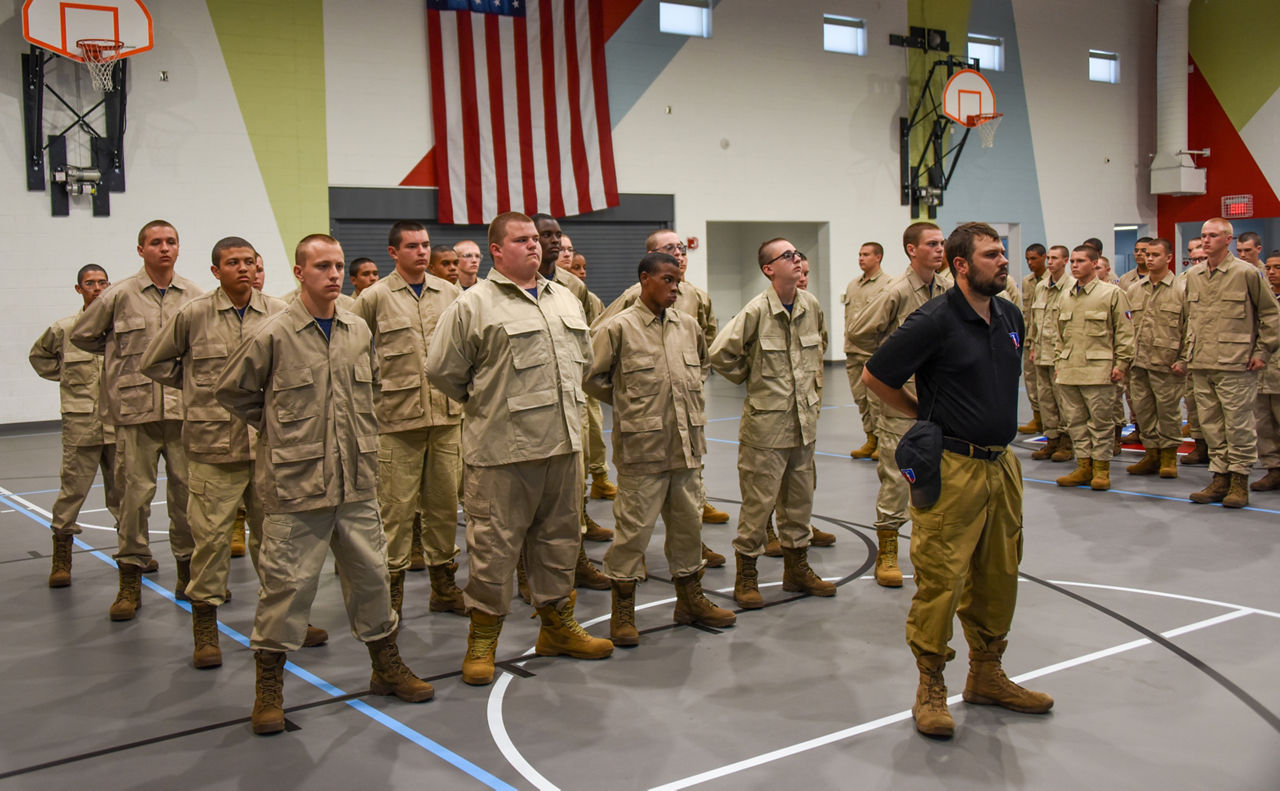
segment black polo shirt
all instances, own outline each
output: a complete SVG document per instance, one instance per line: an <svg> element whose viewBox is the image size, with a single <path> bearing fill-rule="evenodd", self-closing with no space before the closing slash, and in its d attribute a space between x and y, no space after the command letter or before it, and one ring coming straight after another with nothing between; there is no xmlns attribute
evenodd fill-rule
<svg viewBox="0 0 1280 791"><path fill-rule="evenodd" d="M1022 367L1023 319L1019 310L1002 297L991 298L991 324L977 314L957 286L915 310L866 363L867 371L893 388L900 387L914 374L919 402L919 417L940 424L944 434L982 446L1007 445L1017 434L1018 385Z"/></svg>

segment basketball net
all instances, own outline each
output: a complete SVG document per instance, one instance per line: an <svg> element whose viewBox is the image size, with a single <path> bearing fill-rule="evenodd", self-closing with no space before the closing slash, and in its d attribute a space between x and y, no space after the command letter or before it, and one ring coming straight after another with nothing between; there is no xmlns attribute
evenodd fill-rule
<svg viewBox="0 0 1280 791"><path fill-rule="evenodd" d="M113 89L113 68L124 46L123 41L102 39L81 39L76 42L92 80L93 88L104 93Z"/></svg>
<svg viewBox="0 0 1280 791"><path fill-rule="evenodd" d="M1003 116L1003 113L968 115L968 124L971 128L976 127L980 135L983 148L989 149L994 147L994 140L997 129Z"/></svg>

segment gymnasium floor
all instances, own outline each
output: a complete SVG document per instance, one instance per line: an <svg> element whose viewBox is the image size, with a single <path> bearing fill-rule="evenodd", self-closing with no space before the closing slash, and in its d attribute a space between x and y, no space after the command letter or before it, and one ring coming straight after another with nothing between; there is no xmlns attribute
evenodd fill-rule
<svg viewBox="0 0 1280 791"><path fill-rule="evenodd" d="M815 524L839 535L835 548L810 550L815 570L841 585L836 599L796 599L780 591L781 560L760 559L767 608L740 615L737 627L721 631L671 626L672 593L660 544L647 554L652 580L640 589L642 645L598 662L523 657L537 634L529 609L517 600L498 646L504 670L492 687L467 687L457 678L467 630L464 618L427 612L428 576L409 574L401 649L410 667L436 685L436 699L416 706L367 694L369 659L347 629L336 576L324 574L311 619L331 632L329 645L294 653L284 687L290 731L270 738L254 737L248 726L255 671L246 644L254 612L255 581L248 558L232 561L233 601L220 609L224 666L201 672L190 667L190 615L170 597L175 564L165 549L164 506L155 507L152 539L162 570L147 579L137 620L112 624L105 615L115 589L111 530L87 528L75 557L72 588L47 589L50 543L46 520L57 486L59 442L56 432L0 435L0 604L6 620L1 654L0 788L185 789L584 788L1030 788L1276 789L1280 784L1280 687L1273 664L1280 637L1280 584L1276 580L1280 493L1254 493L1251 508L1234 513L1184 500L1209 478L1206 468L1183 468L1180 480L1134 479L1118 468L1110 493L1060 489L1051 483L1068 465L1030 461L1031 442L1018 443L1025 474L1025 577L1005 665L1010 675L1057 698L1051 715L1023 715L957 702L966 675L965 648L957 627L957 659L946 671L959 733L948 743L918 736L909 717L917 677L902 629L913 587L882 589L867 576L874 557L875 466L847 457L863 438L841 366L828 369L827 404L820 425ZM741 390L714 376L710 385L708 493L735 517L738 494L735 461ZM596 635L607 635L609 592L581 591L577 615ZM732 523L705 528L706 543L728 554ZM706 588L732 591L732 561L705 576ZM110 528L98 487L81 521ZM609 503L593 500L589 511L606 526L612 523ZM599 560L606 544L587 548Z"/></svg>

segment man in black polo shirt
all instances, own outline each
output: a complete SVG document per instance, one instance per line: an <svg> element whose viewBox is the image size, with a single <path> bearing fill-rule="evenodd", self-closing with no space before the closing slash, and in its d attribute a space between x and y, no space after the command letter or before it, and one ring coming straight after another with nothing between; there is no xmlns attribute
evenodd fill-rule
<svg viewBox="0 0 1280 791"><path fill-rule="evenodd" d="M1013 305L993 298L1006 287L1008 263L999 234L985 223L959 225L946 241L946 257L956 275L956 287L915 311L866 363L862 381L884 401L910 416L932 420L942 430L941 487L937 502L916 504L921 493L913 489L911 558L917 588L906 622L906 636L921 674L913 713L918 731L931 736L950 737L956 727L947 707L943 667L956 653L949 647L954 616L958 613L970 650L970 670L963 696L968 703L999 705L1019 712L1044 713L1054 704L1048 695L1023 689L1007 678L1000 666L1016 602L1017 573L1022 544L1022 491L1020 463L1007 446L1017 433L1017 403L1024 325L1022 317ZM913 374L916 378L919 403L901 387Z"/></svg>

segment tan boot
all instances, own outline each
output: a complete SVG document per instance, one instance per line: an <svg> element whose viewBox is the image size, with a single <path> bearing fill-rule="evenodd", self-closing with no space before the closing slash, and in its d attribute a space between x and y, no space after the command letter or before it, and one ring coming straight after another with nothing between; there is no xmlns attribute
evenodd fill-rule
<svg viewBox="0 0 1280 791"><path fill-rule="evenodd" d="M1109 490L1111 486L1110 475L1110 461L1092 460L1092 476L1090 482L1090 488L1095 491L1104 491Z"/></svg>
<svg viewBox="0 0 1280 791"><path fill-rule="evenodd" d="M1127 473L1133 475L1153 475L1160 471L1160 458L1159 451L1155 449L1146 449L1144 456L1140 461L1125 468Z"/></svg>
<svg viewBox="0 0 1280 791"><path fill-rule="evenodd" d="M1226 473L1214 473L1211 482L1202 490L1192 493L1188 498L1193 502L1202 504L1222 502L1230 490L1230 476Z"/></svg>
<svg viewBox="0 0 1280 791"><path fill-rule="evenodd" d="M1280 468L1271 468L1264 476L1250 485L1250 489L1254 491L1270 491L1280 489Z"/></svg>
<svg viewBox="0 0 1280 791"><path fill-rule="evenodd" d="M406 573L403 571L393 571L389 573L390 591L390 601L392 609L396 612L397 616L402 616L404 593L404 589Z"/></svg>
<svg viewBox="0 0 1280 791"><path fill-rule="evenodd" d="M869 458L877 451L878 445L878 437L874 434L867 434L863 447L851 451L850 456L854 459L865 459Z"/></svg>
<svg viewBox="0 0 1280 791"><path fill-rule="evenodd" d="M812 569L807 562L807 548L783 548L784 558L784 571L782 589L787 592L803 592L813 596L830 597L836 594L836 584L822 580Z"/></svg>
<svg viewBox="0 0 1280 791"><path fill-rule="evenodd" d="M109 609L110 621L124 621L133 619L141 605L140 597L141 589L141 567L132 565L118 565L119 581L119 588L117 597Z"/></svg>
<svg viewBox="0 0 1280 791"><path fill-rule="evenodd" d="M598 542L608 542L613 540L614 536L614 531L603 527L584 512L584 519L586 527L586 531L583 535L584 540Z"/></svg>
<svg viewBox="0 0 1280 791"><path fill-rule="evenodd" d="M469 685L486 685L492 682L495 672L496 645L502 628L503 617L482 612L474 608L470 614L470 626L468 635L467 650L462 666L462 680Z"/></svg>
<svg viewBox="0 0 1280 791"><path fill-rule="evenodd" d="M607 499L611 500L615 498L618 491L616 485L611 482L607 472L592 473L592 483L590 489L590 497L594 499Z"/></svg>
<svg viewBox="0 0 1280 791"><path fill-rule="evenodd" d="M252 730L256 734L263 735L281 732L285 729L285 720L283 708L283 676L286 654L282 652L258 650L254 652L256 670L255 699L251 717Z"/></svg>
<svg viewBox="0 0 1280 791"><path fill-rule="evenodd" d="M920 675L916 698L912 711L917 730L921 733L932 737L949 738L954 734L955 724L947 705L947 691L943 674L945 659L939 656L921 655L916 660Z"/></svg>
<svg viewBox="0 0 1280 791"><path fill-rule="evenodd" d="M425 554L425 548L422 539L422 517L420 513L415 515L412 529L410 555L408 570L417 572L425 570L427 566Z"/></svg>
<svg viewBox="0 0 1280 791"><path fill-rule="evenodd" d="M152 574L157 573L159 568L158 561L153 557L148 560L148 562L142 568L142 574Z"/></svg>
<svg viewBox="0 0 1280 791"><path fill-rule="evenodd" d="M822 548L834 546L836 542L836 537L834 534L825 532L818 529L810 524L810 539L809 546Z"/></svg>
<svg viewBox="0 0 1280 791"><path fill-rule="evenodd" d="M531 604L531 592L529 586L523 555L522 554L517 563L516 574L517 572L517 589L519 597L527 604Z"/></svg>
<svg viewBox="0 0 1280 791"><path fill-rule="evenodd" d="M326 630L307 624L306 632L303 643L303 647L318 647L324 645L327 641L329 636Z"/></svg>
<svg viewBox="0 0 1280 791"><path fill-rule="evenodd" d="M709 503L704 503L703 507L702 520L704 523L717 524L723 524L729 521L729 514L714 507Z"/></svg>
<svg viewBox="0 0 1280 791"><path fill-rule="evenodd" d="M1034 411L1032 420L1026 424L1021 425L1016 428L1019 434L1034 434L1043 431L1041 420L1041 416L1039 411Z"/></svg>
<svg viewBox="0 0 1280 791"><path fill-rule="evenodd" d="M231 531L230 553L233 558L243 557L246 553L245 530L245 522L246 514L245 509L239 508L234 519Z"/></svg>
<svg viewBox="0 0 1280 791"><path fill-rule="evenodd" d="M735 582L734 597L736 602L745 609L759 609L763 607L764 603L758 589L758 574L756 564L756 557L735 552L737 569Z"/></svg>
<svg viewBox="0 0 1280 791"><path fill-rule="evenodd" d="M190 581L190 559L183 560L178 558L176 561L177 579L173 593L176 600L183 601L190 601L185 589Z"/></svg>
<svg viewBox="0 0 1280 791"><path fill-rule="evenodd" d="M1092 478L1092 461L1088 458L1078 458L1076 469L1071 473L1056 479L1057 485L1063 487L1075 487L1089 484Z"/></svg>
<svg viewBox="0 0 1280 791"><path fill-rule="evenodd" d="M770 557L781 557L783 553L774 525L772 516L770 516L766 525L766 539L764 555Z"/></svg>
<svg viewBox="0 0 1280 791"><path fill-rule="evenodd" d="M736 615L728 609L718 607L705 596L700 582L701 572L675 577L674 582L677 598L673 618L674 622L682 624L699 624L704 626L720 628L732 626L736 623Z"/></svg>
<svg viewBox="0 0 1280 791"><path fill-rule="evenodd" d="M1223 508L1242 508L1248 505L1249 499L1249 484L1246 473L1230 473L1229 489L1222 501Z"/></svg>
<svg viewBox="0 0 1280 791"><path fill-rule="evenodd" d="M882 587L903 587L903 576L898 564L898 531L891 529L877 529L878 549L874 573L876 582Z"/></svg>
<svg viewBox="0 0 1280 791"><path fill-rule="evenodd" d="M1049 460L1059 444L1059 437L1046 438L1045 444L1031 454L1031 458L1038 461Z"/></svg>
<svg viewBox="0 0 1280 791"><path fill-rule="evenodd" d="M434 695L434 690L431 684L422 680L412 673L402 660L399 654L396 640L397 634L395 632L383 638L367 644L372 666L370 690L375 695L392 695L405 702L416 703L430 700Z"/></svg>
<svg viewBox="0 0 1280 791"><path fill-rule="evenodd" d="M1176 447L1159 449L1159 476L1162 478L1177 478L1178 476Z"/></svg>
<svg viewBox="0 0 1280 791"><path fill-rule="evenodd" d="M48 581L48 587L53 588L68 587L71 583L72 554L74 535L60 535L55 533L52 538L53 544L51 571Z"/></svg>
<svg viewBox="0 0 1280 791"><path fill-rule="evenodd" d="M557 603L545 605L536 609L542 624L535 646L535 652L542 656L553 656L566 655L580 659L604 659L612 654L614 646L609 640L592 637L574 618L574 609L577 597L574 591Z"/></svg>
<svg viewBox="0 0 1280 791"><path fill-rule="evenodd" d="M581 546L574 577L574 587L596 590L609 590L611 586L610 580L598 569L586 554Z"/></svg>
<svg viewBox="0 0 1280 791"><path fill-rule="evenodd" d="M703 542L701 553L702 559L705 563L706 567L711 568L719 568L724 566L726 562L725 556L712 550Z"/></svg>
<svg viewBox="0 0 1280 791"><path fill-rule="evenodd" d="M216 607L205 603L196 602L191 605L194 646L192 663L197 669L215 668L221 666L222 660L219 644L217 624Z"/></svg>
<svg viewBox="0 0 1280 791"><path fill-rule="evenodd" d="M429 567L431 589L429 608L431 612L450 612L460 615L466 615L466 610L461 589L456 585L455 576L458 567L457 562L451 562Z"/></svg>
<svg viewBox="0 0 1280 791"><path fill-rule="evenodd" d="M1028 690L1010 680L1002 669L1001 658L1007 644L1006 639L992 642L986 651L970 651L970 667L963 695L966 702L978 705L995 705L1017 712L1038 714L1047 712L1054 706L1053 698L1045 693Z"/></svg>
<svg viewBox="0 0 1280 791"><path fill-rule="evenodd" d="M1056 463L1061 463L1070 461L1075 457L1073 444L1070 438L1067 434L1060 435L1058 445L1050 457L1050 461Z"/></svg>
<svg viewBox="0 0 1280 791"><path fill-rule="evenodd" d="M1209 456L1207 446L1207 442L1203 439L1194 439L1194 449L1181 457L1181 464L1190 466L1205 465L1209 464Z"/></svg>
<svg viewBox="0 0 1280 791"><path fill-rule="evenodd" d="M634 611L636 582L612 580L612 610L610 620L610 639L615 646L629 647L638 645L640 641L639 633L635 625L635 615Z"/></svg>

